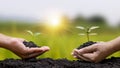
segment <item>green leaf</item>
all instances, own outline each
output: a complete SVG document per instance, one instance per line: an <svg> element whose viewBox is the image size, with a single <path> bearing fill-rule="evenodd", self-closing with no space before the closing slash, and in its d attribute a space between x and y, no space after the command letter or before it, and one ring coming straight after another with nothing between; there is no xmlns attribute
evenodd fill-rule
<svg viewBox="0 0 120 68"><path fill-rule="evenodd" d="M88 35L97 35L97 33L91 33Z"/></svg>
<svg viewBox="0 0 120 68"><path fill-rule="evenodd" d="M37 36L41 34L42 33L35 33L34 36Z"/></svg>
<svg viewBox="0 0 120 68"><path fill-rule="evenodd" d="M28 30L27 31L28 33L33 36L34 35L32 31Z"/></svg>
<svg viewBox="0 0 120 68"><path fill-rule="evenodd" d="M77 26L76 28L84 30L85 28L81 26Z"/></svg>
<svg viewBox="0 0 120 68"><path fill-rule="evenodd" d="M86 35L83 33L79 33L81 34L77 34L80 35Z"/></svg>
<svg viewBox="0 0 120 68"><path fill-rule="evenodd" d="M95 29L99 28L99 26L93 26L89 28L88 32L90 32Z"/></svg>

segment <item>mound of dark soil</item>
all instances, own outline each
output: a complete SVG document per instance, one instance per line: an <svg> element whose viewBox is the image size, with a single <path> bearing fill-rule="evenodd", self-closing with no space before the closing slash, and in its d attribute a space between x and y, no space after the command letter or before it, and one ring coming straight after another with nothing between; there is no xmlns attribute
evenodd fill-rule
<svg viewBox="0 0 120 68"><path fill-rule="evenodd" d="M86 42L79 46L77 49L80 49L91 45L96 43L97 42L89 41L87 42Z"/></svg>
<svg viewBox="0 0 120 68"><path fill-rule="evenodd" d="M95 63L89 62L78 60L74 61L76 60L72 61L70 61L66 59L60 59L54 60L50 58L40 59L39 59L32 61L23 60L17 59L18 60L12 59L7 59L3 61L0 61L0 68L120 68L120 58L114 58L114 57L110 59L106 59L99 63Z"/></svg>
<svg viewBox="0 0 120 68"><path fill-rule="evenodd" d="M30 47L30 48L34 47L38 47L35 43L31 41L27 42L28 41L23 41L23 43L26 47ZM40 46L39 45L39 47L40 47Z"/></svg>

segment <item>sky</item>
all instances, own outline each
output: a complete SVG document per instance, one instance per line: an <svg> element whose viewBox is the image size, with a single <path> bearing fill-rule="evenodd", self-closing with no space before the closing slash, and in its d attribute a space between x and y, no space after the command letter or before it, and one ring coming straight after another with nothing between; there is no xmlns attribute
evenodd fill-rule
<svg viewBox="0 0 120 68"><path fill-rule="evenodd" d="M93 16L91 15L98 14L103 15L108 21L109 22L113 25L117 24L120 20L120 0L0 0L0 14L1 16L12 17L21 17L26 18L41 19L45 18L45 16L49 15L50 12L61 13L65 14L72 18L73 17L78 14L81 14L86 17Z"/></svg>

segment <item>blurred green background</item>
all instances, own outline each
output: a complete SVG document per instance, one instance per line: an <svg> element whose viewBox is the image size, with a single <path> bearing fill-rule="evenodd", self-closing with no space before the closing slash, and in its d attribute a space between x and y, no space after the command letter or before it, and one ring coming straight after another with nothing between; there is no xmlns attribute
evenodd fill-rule
<svg viewBox="0 0 120 68"><path fill-rule="evenodd" d="M80 45L86 42L87 42L87 40L86 36L81 36L77 34L82 33L84 33L84 31L76 28L74 27L78 26L89 27L94 26L98 26L101 28L92 31L94 34L94 32L99 34L98 35L92 36L90 36L90 40L93 41L105 41L105 42L113 39L119 36L120 36L120 25L115 26L117 27L112 27L107 24L107 22L104 17L103 17L99 15L91 16L90 18L86 18L79 15L78 14L75 18L71 19L70 20L68 16L62 16L61 22L61 27L47 26L49 25L44 24L44 22L33 22L25 21L7 20L0 20L0 33L4 33L3 34L15 37L18 37L26 39L26 40L35 42L36 44L40 46L44 46L45 45L50 47L51 48L49 52L47 52L44 54L38 57L39 58L46 58L48 57L56 59L59 58L67 58L71 60L75 59L71 55L71 53L73 49L78 47ZM10 51L2 48L0 48L0 60L2 60L6 58L20 58L14 54ZM27 30L29 30L33 32L33 33L40 32L41 34L39 36L35 37L31 36L28 32L27 34ZM119 56L120 58L120 53L118 52L112 55L113 56ZM58 28L60 29L57 29Z"/></svg>

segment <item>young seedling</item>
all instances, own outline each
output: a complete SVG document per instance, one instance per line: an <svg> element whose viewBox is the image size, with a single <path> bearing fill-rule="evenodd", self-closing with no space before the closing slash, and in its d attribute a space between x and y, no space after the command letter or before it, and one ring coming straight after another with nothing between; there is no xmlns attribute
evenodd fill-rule
<svg viewBox="0 0 120 68"><path fill-rule="evenodd" d="M32 31L28 30L27 31L28 33L35 37L36 36L40 35L42 33L33 33Z"/></svg>
<svg viewBox="0 0 120 68"><path fill-rule="evenodd" d="M99 28L99 26L97 26L87 27L87 28L80 26L75 27L78 28L85 31L83 32L85 33L81 33L78 35L86 35L88 42L84 43L77 48L78 49L80 49L91 45L96 43L97 42L90 41L89 38L90 35L97 35L97 33L91 33L92 30Z"/></svg>
<svg viewBox="0 0 120 68"><path fill-rule="evenodd" d="M39 32L35 33L31 32L33 31L28 30L26 31L33 37L31 38L35 40L37 36L38 37L41 33L37 33Z"/></svg>
<svg viewBox="0 0 120 68"><path fill-rule="evenodd" d="M80 33L79 35L86 35L87 39L87 41L91 41L89 40L90 36L91 35L97 35L97 33L91 33L92 30L99 28L99 26L97 26L87 27L87 28L80 26L75 27L82 30L84 30L84 33Z"/></svg>
<svg viewBox="0 0 120 68"><path fill-rule="evenodd" d="M30 41L30 42L25 41L22 43L24 43L26 47L38 47L34 42ZM31 35L33 40L35 40L37 36L41 35L39 34L41 33L33 33L32 31L28 30L27 32ZM39 47L40 47L40 46L39 45Z"/></svg>

